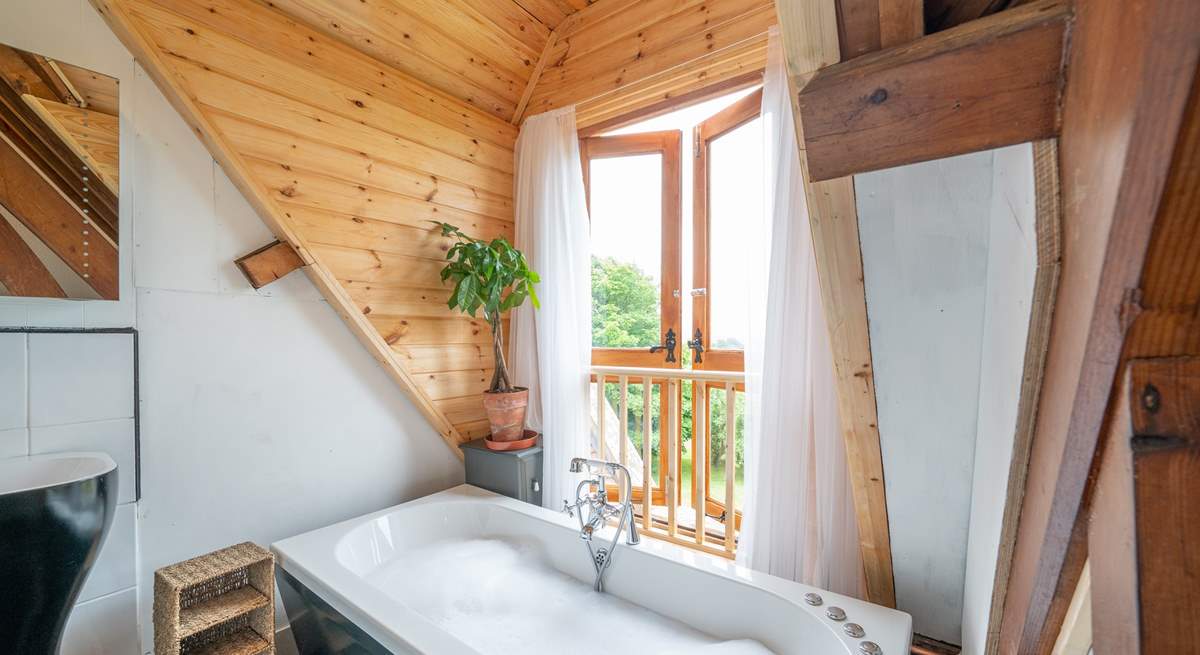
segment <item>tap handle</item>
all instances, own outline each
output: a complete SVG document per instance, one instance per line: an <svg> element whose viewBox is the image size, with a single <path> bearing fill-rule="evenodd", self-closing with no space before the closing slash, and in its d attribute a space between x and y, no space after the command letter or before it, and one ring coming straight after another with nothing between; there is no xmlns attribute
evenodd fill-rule
<svg viewBox="0 0 1200 655"><path fill-rule="evenodd" d="M573 507L565 500L563 502L563 507L561 511L571 517L575 516L574 515Z"/></svg>

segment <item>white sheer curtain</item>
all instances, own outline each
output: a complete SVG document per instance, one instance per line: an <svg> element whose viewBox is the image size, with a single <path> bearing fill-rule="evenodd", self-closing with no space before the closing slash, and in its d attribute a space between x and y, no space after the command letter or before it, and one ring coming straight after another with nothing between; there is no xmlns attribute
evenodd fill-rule
<svg viewBox="0 0 1200 655"><path fill-rule="evenodd" d="M751 329L746 351L746 478L745 520L738 549L738 562L751 568L849 595L861 596L862 570L855 514L839 420L832 361L818 283L783 54L776 29L769 36L768 62L764 77L762 111L765 146L766 203L759 238L751 240L762 249L746 257L751 264Z"/></svg>
<svg viewBox="0 0 1200 655"><path fill-rule="evenodd" d="M528 302L513 312L511 328L511 371L515 384L530 388L528 427L543 431L543 506L559 510L564 499L574 498L575 477L567 471L571 457L588 455L589 423L590 328L591 310L589 227L574 108L570 107L530 117L524 122L516 146L515 198L516 246L525 253L531 266L542 278L536 289L542 308L536 312Z"/></svg>

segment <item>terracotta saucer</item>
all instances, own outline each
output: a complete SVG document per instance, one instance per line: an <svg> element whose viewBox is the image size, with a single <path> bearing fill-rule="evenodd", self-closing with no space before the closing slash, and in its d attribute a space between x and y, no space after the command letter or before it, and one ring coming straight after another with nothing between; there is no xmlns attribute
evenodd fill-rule
<svg viewBox="0 0 1200 655"><path fill-rule="evenodd" d="M493 441L490 436L485 438L485 446L489 449L495 451L507 451L525 449L535 445L540 434L533 430L525 429L523 438L512 441Z"/></svg>

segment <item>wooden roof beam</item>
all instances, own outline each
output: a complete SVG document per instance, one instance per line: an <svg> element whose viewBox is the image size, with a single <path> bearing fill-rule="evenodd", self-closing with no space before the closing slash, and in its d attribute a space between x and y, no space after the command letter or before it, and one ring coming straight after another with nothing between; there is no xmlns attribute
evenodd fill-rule
<svg viewBox="0 0 1200 655"><path fill-rule="evenodd" d="M1200 238L1197 234L1195 185L1200 138L1200 69L1200 44L1194 27L1200 23L1200 4L1192 0L1152 0L1136 3L1115 3L1108 0L1075 0L1063 106L1062 133L1059 139L1063 214L1063 257L1030 460L996 653L1049 653L1057 635L1088 551L1088 512L1099 442L1119 397L1110 396L1126 358L1200 355L1197 307L1200 303ZM1097 639L1097 654L1132 652Z"/></svg>
<svg viewBox="0 0 1200 655"><path fill-rule="evenodd" d="M65 298L66 294L43 263L4 217L0 215L0 282L11 296Z"/></svg>
<svg viewBox="0 0 1200 655"><path fill-rule="evenodd" d="M908 42L924 33L923 0L836 0L839 48L842 62L862 55Z"/></svg>
<svg viewBox="0 0 1200 655"><path fill-rule="evenodd" d="M799 93L800 113L812 179L822 180L1054 137L1059 131L1059 99L1063 70L1063 52L1069 9L1066 0L1042 0L914 41L823 69Z"/></svg>
<svg viewBox="0 0 1200 655"><path fill-rule="evenodd" d="M116 300L119 294L118 275L118 253L116 247L98 234L93 221L88 220L79 207L71 202L32 165L10 141L0 135L0 202L103 299Z"/></svg>
<svg viewBox="0 0 1200 655"><path fill-rule="evenodd" d="M85 188L89 188L86 196L98 228L110 242L116 243L119 222L117 195L105 185L90 185L85 182L84 162L27 103L17 87L28 88L26 84L10 85L10 77L0 81L0 133L7 139L63 194L76 206L84 205ZM0 64L3 64L2 50L0 50Z"/></svg>
<svg viewBox="0 0 1200 655"><path fill-rule="evenodd" d="M850 3L837 4L836 0L777 0L776 5L791 82L793 103L815 256L835 370L839 409L856 511L868 598L875 603L895 607L895 588L878 423L857 213L852 177L846 177L808 184L810 162L802 136L808 128L798 108L796 90L826 67L837 64L842 56L840 37L875 48L920 38L924 34L920 19L921 3L902 0L877 0L872 19L862 23L838 19Z"/></svg>

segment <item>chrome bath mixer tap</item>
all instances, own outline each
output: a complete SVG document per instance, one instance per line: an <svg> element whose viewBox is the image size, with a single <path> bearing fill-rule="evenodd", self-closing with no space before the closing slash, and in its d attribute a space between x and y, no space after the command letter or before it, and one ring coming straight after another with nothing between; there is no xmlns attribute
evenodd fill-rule
<svg viewBox="0 0 1200 655"><path fill-rule="evenodd" d="M594 590L602 592L604 575L611 564L617 543L624 528L628 545L636 545L641 542L635 524L631 497L632 481L628 469L621 464L591 459L573 458L569 470L574 473L586 472L596 477L582 480L576 489L576 502L572 504L564 501L563 512L573 516L577 511L580 527L580 538L585 542L595 570ZM593 543L593 535L605 525L610 518L617 518L616 528L610 543L596 547ZM608 501L606 479L611 478L621 478L622 487L621 502L615 504Z"/></svg>

